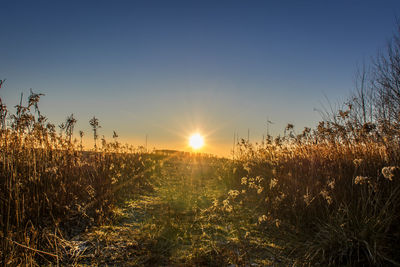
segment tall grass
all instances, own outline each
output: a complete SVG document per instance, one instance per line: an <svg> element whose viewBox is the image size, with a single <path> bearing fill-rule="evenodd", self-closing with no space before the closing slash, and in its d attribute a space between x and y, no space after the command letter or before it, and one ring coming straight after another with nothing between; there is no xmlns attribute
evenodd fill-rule
<svg viewBox="0 0 400 267"><path fill-rule="evenodd" d="M135 193L141 188L150 186L147 179L152 163L145 155L130 147L122 145L116 141L108 144L103 138L101 148L96 147L96 151L84 151L81 143L73 139L73 129L76 119L71 115L61 126L58 134L54 124L48 123L46 118L40 112L38 104L42 95L31 92L25 105L21 95L21 102L17 105L15 114L11 114L1 99L0 122L0 192L1 260L4 265L37 264L49 262L68 262L66 249L59 241L64 238L70 238L91 225L102 223L110 213L111 208L122 195ZM98 119L94 132L97 139ZM80 132L81 139L84 132Z"/></svg>
<svg viewBox="0 0 400 267"><path fill-rule="evenodd" d="M323 122L313 131L307 128L300 134L295 133L293 125L287 125L284 138L268 139L264 145L253 145L243 140L239 147L239 156L232 170L234 174L231 178L232 190L230 194L235 196L235 201L229 196L224 205L231 205L232 211L252 208L254 216L253 220L269 239L272 235L277 240L284 240L285 246L298 265L400 265L399 245L400 231L400 152L399 133L395 125L381 124L357 124L348 117L349 112L339 111L336 122Z"/></svg>

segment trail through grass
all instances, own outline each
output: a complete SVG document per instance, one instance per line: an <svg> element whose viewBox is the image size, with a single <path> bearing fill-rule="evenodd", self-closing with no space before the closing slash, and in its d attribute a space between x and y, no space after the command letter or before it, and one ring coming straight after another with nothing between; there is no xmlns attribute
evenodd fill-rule
<svg viewBox="0 0 400 267"><path fill-rule="evenodd" d="M226 197L227 189L217 176L215 164L221 164L215 159L211 160L198 157L179 158L175 157L162 159L158 163L159 168L151 179L155 190L128 198L115 209L115 218L112 223L92 229L86 233L75 238L78 245L75 249L79 252L79 257L75 257L75 261L84 264L138 266L136 265L159 266L173 265L226 266L232 264L254 266L270 265L279 264L278 256L280 252L279 247L272 243L258 242L255 232L249 237L249 229L245 229L245 225L241 225L240 221L214 209L216 202ZM242 215L246 220L251 216ZM264 235L260 240L266 240Z"/></svg>

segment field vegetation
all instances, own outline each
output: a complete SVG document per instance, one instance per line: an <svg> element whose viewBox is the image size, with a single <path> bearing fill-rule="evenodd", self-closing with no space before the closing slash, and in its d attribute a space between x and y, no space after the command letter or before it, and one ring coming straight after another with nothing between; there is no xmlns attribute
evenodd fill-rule
<svg viewBox="0 0 400 267"><path fill-rule="evenodd" d="M22 100L11 115L4 103L0 103L0 142L1 260L4 265L50 265L55 264L149 266L265 266L271 265L374 266L400 265L400 115L400 40L397 35L389 45L386 52L378 56L370 67L361 70L354 95L338 109L323 113L323 119L314 129L306 128L299 132L290 124L286 127L283 136L269 137L258 145L242 140L236 145L234 159L219 158L201 154L148 152L120 144L116 132L112 142L98 139L100 124L95 116L89 122L92 127L95 146L91 151L84 150L82 144L83 132L79 132L79 140L73 137L75 120L72 114L58 129L40 113L38 103L42 95L31 92L26 104Z"/></svg>
<svg viewBox="0 0 400 267"><path fill-rule="evenodd" d="M58 240L67 239L93 225L108 221L111 210L121 196L149 188L147 177L153 162L145 155L128 146L122 146L116 139L108 144L103 138L101 148L90 151L84 151L81 142L72 139L73 131L76 120L72 115L67 118L66 122L59 126L59 132L54 124L48 123L46 119L40 112L38 104L41 95L31 92L25 105L21 99L21 103L17 105L15 114L9 114L5 104L1 103L0 157L1 215L1 256L3 264L12 265L52 262L60 262L63 252ZM91 121L94 131L94 138L97 139L98 120L94 117Z"/></svg>

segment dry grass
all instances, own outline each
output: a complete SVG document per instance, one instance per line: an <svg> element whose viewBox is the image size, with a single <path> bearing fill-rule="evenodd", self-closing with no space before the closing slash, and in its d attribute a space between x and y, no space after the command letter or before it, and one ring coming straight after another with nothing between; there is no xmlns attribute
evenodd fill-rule
<svg viewBox="0 0 400 267"><path fill-rule="evenodd" d="M72 139L73 127L76 121L72 115L60 127L60 133L56 133L55 125L46 122L46 118L39 112L38 103L41 95L32 92L25 107L22 102L17 107L16 114L9 114L5 105L1 102L0 159L0 168L1 234L1 259L4 264L9 265L55 263L64 261L66 255L62 240L70 238L94 224L99 224L107 220L113 206L123 195L134 194L137 190L150 187L147 178L153 163L143 154L129 147L123 146L116 141L109 143L102 141L102 147L95 152L84 151L77 141Z"/></svg>
<svg viewBox="0 0 400 267"><path fill-rule="evenodd" d="M307 129L296 135L293 125L288 125L283 136L258 145L242 141L236 149L235 160L183 154L169 155L145 154L117 142L117 133L112 144L103 139L98 143L99 120L94 117L90 120L96 145L93 151L83 151L82 141L72 139L76 119L71 115L60 127L61 131L57 133L54 125L47 123L37 107L40 95L31 93L26 105L18 104L16 114L10 114L1 102L0 162L1 240L1 263L10 265L71 264L81 263L100 264L123 264L128 261L133 265L270 265L274 264L370 266L400 265L399 247L400 231L400 131L397 123L379 121L362 124L352 118L351 105L347 111L339 111L334 121L321 122L315 130ZM79 239L87 228L86 239ZM99 229L91 227L103 224Z"/></svg>
<svg viewBox="0 0 400 267"><path fill-rule="evenodd" d="M362 125L358 127L347 118L343 118L339 123L323 123L313 132L306 128L302 134L296 135L292 125L288 126L285 137L274 140L269 139L266 144L255 146L243 141L240 145L240 156L232 171L236 175L231 183L236 184L224 204L231 210L243 210L251 208L258 220L259 228L264 230L266 236L274 235L276 240L284 240L287 251L295 258L298 265L400 265L398 241L400 237L399 227L400 219L400 158L398 132L395 127L388 129L390 125L375 125L372 129ZM383 126L388 132L379 131Z"/></svg>

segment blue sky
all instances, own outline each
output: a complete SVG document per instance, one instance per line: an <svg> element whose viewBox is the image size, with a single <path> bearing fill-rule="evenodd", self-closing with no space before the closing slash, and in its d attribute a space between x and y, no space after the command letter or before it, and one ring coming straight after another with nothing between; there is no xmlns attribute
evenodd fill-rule
<svg viewBox="0 0 400 267"><path fill-rule="evenodd" d="M321 117L314 109L326 105L325 96L333 103L344 101L354 86L355 73L358 67L383 49L396 30L395 22L400 13L400 1L1 1L0 32L0 79L7 78L5 87L0 89L0 95L10 107L17 103L21 91L28 95L29 89L47 94L42 100L42 110L52 122L59 124L72 112L78 120L77 128L86 131L86 141L90 144L89 120L94 114L98 117L102 126L100 134L111 139L113 129L119 133L121 140L138 145L144 144L145 134L149 134L149 147L187 149L187 135L197 130L207 135L205 152L229 155L234 131L245 138L249 128L251 141L260 141L268 118L276 123L270 128L273 135L281 134L286 123L293 123L300 132L304 126L314 126Z"/></svg>

